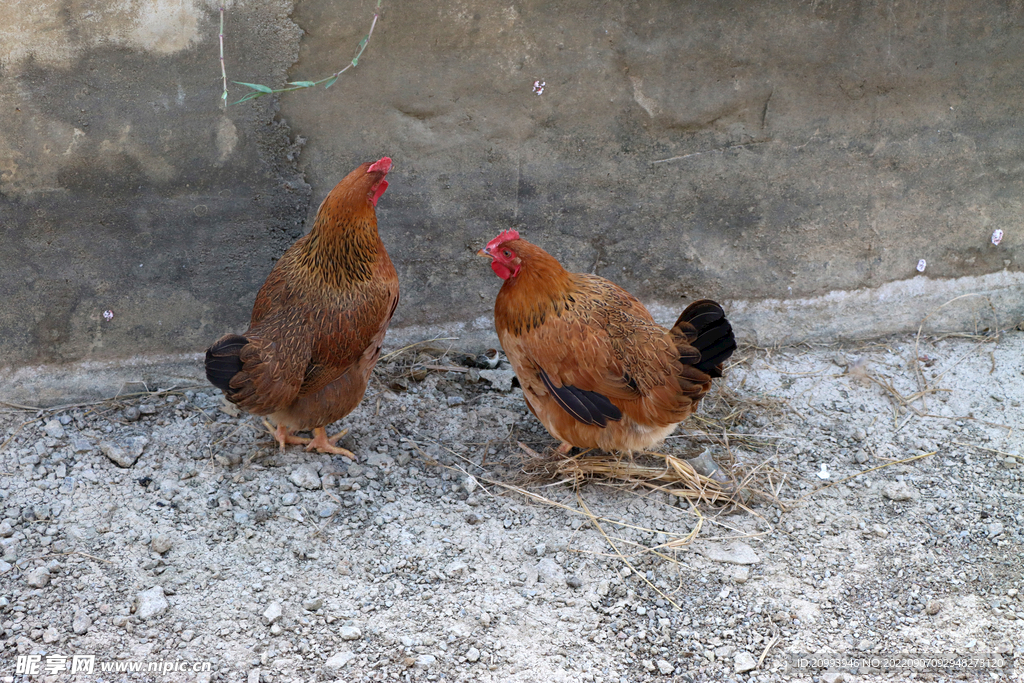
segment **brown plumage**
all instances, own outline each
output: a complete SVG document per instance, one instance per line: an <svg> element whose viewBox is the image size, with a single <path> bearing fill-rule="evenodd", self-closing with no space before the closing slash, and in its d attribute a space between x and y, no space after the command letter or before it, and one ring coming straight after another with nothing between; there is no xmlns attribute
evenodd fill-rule
<svg viewBox="0 0 1024 683"><path fill-rule="evenodd" d="M571 273L543 249L520 238L516 231L505 231L478 253L492 258L491 267L504 281L495 303L495 322L499 340L518 378L529 408L561 444L559 451L565 453L574 447L630 452L646 449L667 437L692 412L710 388L713 377L721 377L721 365L737 346L721 306L707 299L690 304L670 331L656 324L647 309L637 299L613 283L595 275Z"/></svg>
<svg viewBox="0 0 1024 683"><path fill-rule="evenodd" d="M307 443L307 449L356 457L349 451L333 445L345 432L328 439L325 427L349 414L360 403L400 296L396 271L378 234L375 207L386 188L391 159L385 157L372 164L364 163L349 174L331 191L320 206L311 232L296 241L280 258L257 295L248 331L241 335L225 335L207 350L205 363L208 380L224 391L228 400L251 413L266 416L276 425L275 437L283 450L287 443ZM313 430L313 439L295 437L293 431Z"/></svg>

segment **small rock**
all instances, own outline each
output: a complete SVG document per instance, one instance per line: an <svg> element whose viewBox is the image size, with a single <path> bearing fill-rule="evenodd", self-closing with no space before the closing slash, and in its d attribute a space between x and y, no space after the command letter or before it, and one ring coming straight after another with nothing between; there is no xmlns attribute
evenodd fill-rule
<svg viewBox="0 0 1024 683"><path fill-rule="evenodd" d="M1000 522L994 522L988 525L987 524L987 529L989 537L993 538L1000 535L1004 532L1004 525Z"/></svg>
<svg viewBox="0 0 1024 683"><path fill-rule="evenodd" d="M566 583L569 587L574 588L578 588L582 587L584 583L582 579L574 574L570 575L566 578Z"/></svg>
<svg viewBox="0 0 1024 683"><path fill-rule="evenodd" d="M331 502L323 502L318 508L318 515L322 518L329 518L336 514L339 508L338 505Z"/></svg>
<svg viewBox="0 0 1024 683"><path fill-rule="evenodd" d="M856 463L861 464L865 463L869 460L869 456L867 452L863 449L858 449L854 454L854 459Z"/></svg>
<svg viewBox="0 0 1024 683"><path fill-rule="evenodd" d="M648 672L652 672L656 670L655 663L651 660L642 660L641 664L642 664L643 668Z"/></svg>
<svg viewBox="0 0 1024 683"><path fill-rule="evenodd" d="M890 500L897 502L902 502L916 500L920 494L905 482L889 482L883 486L882 491L883 496Z"/></svg>
<svg viewBox="0 0 1024 683"><path fill-rule="evenodd" d="M288 492L283 494L281 498L281 502L282 506L292 506L296 505L299 501L299 495L295 492Z"/></svg>
<svg viewBox="0 0 1024 683"><path fill-rule="evenodd" d="M171 537L165 534L159 534L153 538L151 543L151 547L153 551L161 555L165 554L172 548L173 544Z"/></svg>
<svg viewBox="0 0 1024 683"><path fill-rule="evenodd" d="M254 668L249 671L247 677L247 683L260 683L261 672L259 668Z"/></svg>
<svg viewBox="0 0 1024 683"><path fill-rule="evenodd" d="M0 576L1 576L9 572L14 566L3 560L0 560Z"/></svg>
<svg viewBox="0 0 1024 683"><path fill-rule="evenodd" d="M59 420L51 419L44 424L43 431L49 437L55 439L61 439L65 437L65 431Z"/></svg>
<svg viewBox="0 0 1024 683"><path fill-rule="evenodd" d="M142 620L146 620L161 615L169 608L169 604L165 596L164 589L160 586L155 586L137 594L135 600L135 615Z"/></svg>
<svg viewBox="0 0 1024 683"><path fill-rule="evenodd" d="M142 404L138 406L139 410L142 415L152 415L157 413L157 407L153 404Z"/></svg>
<svg viewBox="0 0 1024 683"><path fill-rule="evenodd" d="M322 608L323 604L323 599L318 597L303 601L302 606L304 610L314 612Z"/></svg>
<svg viewBox="0 0 1024 683"><path fill-rule="evenodd" d="M872 525L872 534L880 538L885 538L888 536L889 532L878 524Z"/></svg>
<svg viewBox="0 0 1024 683"><path fill-rule="evenodd" d="M458 578L464 576L468 571L468 563L457 560L448 564L444 569L444 573L451 578Z"/></svg>
<svg viewBox="0 0 1024 683"><path fill-rule="evenodd" d="M315 468L309 464L302 464L295 468L289 476L289 480L298 487L313 490L321 489L321 480Z"/></svg>
<svg viewBox="0 0 1024 683"><path fill-rule="evenodd" d="M38 567L25 574L25 581L30 587L37 588L43 588L48 584L51 576L49 570L45 567Z"/></svg>
<svg viewBox="0 0 1024 683"><path fill-rule="evenodd" d="M474 663L478 661L480 657L480 651L475 647L470 647L465 654L467 662Z"/></svg>
<svg viewBox="0 0 1024 683"><path fill-rule="evenodd" d="M390 381L389 386L390 389L395 392L402 392L408 390L409 386L408 378L402 377L396 377Z"/></svg>
<svg viewBox="0 0 1024 683"><path fill-rule="evenodd" d="M452 407L464 404L465 402L464 397L456 395L448 396L446 400L448 406Z"/></svg>
<svg viewBox="0 0 1024 683"><path fill-rule="evenodd" d="M733 581L738 584L745 584L749 579L749 568L746 566L740 566L735 569L732 575Z"/></svg>
<svg viewBox="0 0 1024 683"><path fill-rule="evenodd" d="M673 665L666 660L660 659L657 663L657 667L660 672L664 675L668 675L672 674L675 668Z"/></svg>
<svg viewBox="0 0 1024 683"><path fill-rule="evenodd" d="M283 632L283 628L280 623L275 623L270 626L269 632L273 636L280 636Z"/></svg>
<svg viewBox="0 0 1024 683"><path fill-rule="evenodd" d="M8 538L12 536L14 532L14 529L9 519L3 519L0 523L0 537L4 538Z"/></svg>
<svg viewBox="0 0 1024 683"><path fill-rule="evenodd" d="M60 635L56 628L51 626L45 630L42 636L43 643L50 644L59 641Z"/></svg>
<svg viewBox="0 0 1024 683"><path fill-rule="evenodd" d="M427 654L423 654L416 657L414 667L420 669L427 669L433 666L436 662L436 658L432 655Z"/></svg>
<svg viewBox="0 0 1024 683"><path fill-rule="evenodd" d="M713 561L743 565L759 564L760 560L751 546L741 541L735 541L724 547L717 544L710 543L706 543L700 550L704 556Z"/></svg>
<svg viewBox="0 0 1024 683"><path fill-rule="evenodd" d="M149 442L148 438L144 436L134 436L123 440L120 444L109 441L100 441L100 450L113 462L117 465L123 468L132 467L141 455L145 447Z"/></svg>
<svg viewBox="0 0 1024 683"><path fill-rule="evenodd" d="M353 652L342 651L334 654L323 664L324 672L332 676L337 677L340 671L350 662L357 657Z"/></svg>
<svg viewBox="0 0 1024 683"><path fill-rule="evenodd" d="M845 680L844 674L841 672L826 672L821 675L821 679L823 683L843 683Z"/></svg>
<svg viewBox="0 0 1024 683"><path fill-rule="evenodd" d="M748 652L741 650L734 655L734 671L737 673L742 673L753 670L757 667L757 660Z"/></svg>
<svg viewBox="0 0 1024 683"><path fill-rule="evenodd" d="M361 631L358 627L349 625L350 626L342 626L339 630L338 634L341 639L347 641L361 639Z"/></svg>
<svg viewBox="0 0 1024 683"><path fill-rule="evenodd" d="M475 525L480 523L484 521L484 518L476 512L470 512L465 515L465 522L470 525Z"/></svg>
<svg viewBox="0 0 1024 683"><path fill-rule="evenodd" d="M862 428L858 427L853 431L852 435L855 440L860 441L864 441L867 437L866 431Z"/></svg>
<svg viewBox="0 0 1024 683"><path fill-rule="evenodd" d="M93 446L92 442L84 438L74 438L72 441L72 450L76 453L84 453L92 450Z"/></svg>
<svg viewBox="0 0 1024 683"><path fill-rule="evenodd" d="M943 605L941 601L937 600L932 600L927 603L926 608L926 614L933 616L937 614L941 611Z"/></svg>
<svg viewBox="0 0 1024 683"><path fill-rule="evenodd" d="M129 422L135 422L139 420L141 415L141 412L137 406L127 406L123 411L123 415L125 420Z"/></svg>
<svg viewBox="0 0 1024 683"><path fill-rule="evenodd" d="M281 604L277 602L272 602L263 613L262 617L265 624L271 625L278 621L283 616L283 610Z"/></svg>
<svg viewBox="0 0 1024 683"><path fill-rule="evenodd" d="M553 558L545 557L540 560L537 565L537 571L538 575L545 583L556 586L562 585L566 580L564 571Z"/></svg>
<svg viewBox="0 0 1024 683"><path fill-rule="evenodd" d="M501 392L506 393L512 391L512 383L515 378L515 374L513 370L505 368L499 369L487 369L479 371L480 377L490 382L493 387Z"/></svg>
<svg viewBox="0 0 1024 683"><path fill-rule="evenodd" d="M77 635L83 635L87 633L93 622L90 616L84 610L80 610L75 612L72 623L72 630Z"/></svg>

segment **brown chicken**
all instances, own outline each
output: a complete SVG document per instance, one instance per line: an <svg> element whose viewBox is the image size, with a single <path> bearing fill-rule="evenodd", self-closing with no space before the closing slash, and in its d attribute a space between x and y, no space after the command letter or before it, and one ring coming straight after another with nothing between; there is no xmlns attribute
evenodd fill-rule
<svg viewBox="0 0 1024 683"><path fill-rule="evenodd" d="M346 432L327 438L326 426L348 415L361 401L400 296L396 271L378 234L375 206L386 189L392 159L385 157L374 163L364 163L345 177L321 203L312 230L294 243L281 257L257 295L248 330L242 335L227 334L207 349L205 364L208 381L223 390L228 400L251 413L269 417L281 450L289 443L304 443L308 449L354 457L354 453L334 445ZM291 432L312 430L313 439L297 437Z"/></svg>
<svg viewBox="0 0 1024 683"><path fill-rule="evenodd" d="M712 378L721 376L722 364L736 348L735 337L720 305L706 299L689 305L670 330L657 325L645 307L628 292L600 276L568 272L556 259L512 230L501 233L478 253L491 258L491 267L504 282L495 302L495 322L499 340L517 376L530 410L561 444L558 452L566 454L574 447L630 452L646 449L664 440L696 407L711 386Z"/></svg>

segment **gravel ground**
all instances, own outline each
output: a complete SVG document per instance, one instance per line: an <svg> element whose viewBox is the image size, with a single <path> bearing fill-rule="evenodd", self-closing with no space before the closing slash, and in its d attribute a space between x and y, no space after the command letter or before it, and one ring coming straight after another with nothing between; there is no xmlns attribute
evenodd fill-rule
<svg viewBox="0 0 1024 683"><path fill-rule="evenodd" d="M744 351L704 413L732 427L727 446L704 431L680 433L665 449L688 458L710 445L712 457L750 471L761 488L776 487L777 501L754 500L746 510L700 506L700 533L690 545L682 542L699 521L693 507L663 492L590 482L575 489L565 483L530 481L531 498L497 484L523 484L521 441L540 451L552 444L510 381L506 364L493 371L465 367L460 356L408 352L383 361L360 409L334 427L351 430L341 443L359 455L357 464L292 448L280 454L255 418L231 413L211 387L193 387L50 411L0 411L0 681L17 681L16 655L95 655L97 663L209 662L209 672L109 673L35 675L31 680L344 681L788 681L957 680L955 674L847 668L831 672L786 669L788 653L826 653L881 657L903 653L1020 655L1024 653L1022 424L1024 333L1010 332L997 341L897 338L858 346ZM1023 658L1015 670L981 680L1022 680ZM580 510L585 503L615 545ZM936 390L914 398L925 379Z"/></svg>

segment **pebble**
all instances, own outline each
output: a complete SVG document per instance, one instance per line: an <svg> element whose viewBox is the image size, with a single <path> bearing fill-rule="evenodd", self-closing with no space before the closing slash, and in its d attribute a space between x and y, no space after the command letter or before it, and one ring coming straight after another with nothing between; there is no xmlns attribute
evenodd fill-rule
<svg viewBox="0 0 1024 683"><path fill-rule="evenodd" d="M994 522L988 525L987 524L987 529L989 537L993 538L1000 535L1004 533L1004 525L1000 522Z"/></svg>
<svg viewBox="0 0 1024 683"><path fill-rule="evenodd" d="M886 529L879 525L877 524L872 526L872 534L875 536L883 539L887 537L889 533Z"/></svg>
<svg viewBox="0 0 1024 683"><path fill-rule="evenodd" d="M821 675L822 683L843 683L845 680L845 675L841 672L826 672Z"/></svg>
<svg viewBox="0 0 1024 683"><path fill-rule="evenodd" d="M661 674L666 675L672 674L675 668L671 663L664 659L660 659L657 663L657 667Z"/></svg>
<svg viewBox="0 0 1024 683"><path fill-rule="evenodd" d="M854 459L857 464L862 464L866 463L869 459L869 454L863 449L858 449L854 454Z"/></svg>
<svg viewBox="0 0 1024 683"><path fill-rule="evenodd" d="M503 393L509 393L512 389L512 384L515 374L513 370L504 368L498 369L487 369L479 371L480 377L488 381L497 390Z"/></svg>
<svg viewBox="0 0 1024 683"><path fill-rule="evenodd" d="M741 541L735 541L724 547L717 544L708 542L699 549L703 555L712 561L743 565L759 564L760 560L751 546Z"/></svg>
<svg viewBox="0 0 1024 683"><path fill-rule="evenodd" d="M133 436L125 439L120 443L116 443L109 441L101 441L99 446L101 451L113 462L120 467L125 468L132 467L141 455L145 447L149 442L148 438L144 436Z"/></svg>
<svg viewBox="0 0 1024 683"><path fill-rule="evenodd" d="M59 421L55 419L51 419L44 424L43 431L49 437L55 439L61 439L65 437L65 430Z"/></svg>
<svg viewBox="0 0 1024 683"><path fill-rule="evenodd" d="M749 579L749 567L745 566L741 566L736 568L732 575L733 581L738 584L745 584Z"/></svg>
<svg viewBox="0 0 1024 683"><path fill-rule="evenodd" d="M141 404L138 408L142 415L151 415L156 414L157 410L156 406L153 404Z"/></svg>
<svg viewBox="0 0 1024 683"><path fill-rule="evenodd" d="M323 502L318 508L318 515L322 518L328 518L333 516L339 510L339 506L331 502Z"/></svg>
<svg viewBox="0 0 1024 683"><path fill-rule="evenodd" d="M318 597L316 598L311 598L303 601L302 606L304 610L314 612L322 608L323 604L323 599Z"/></svg>
<svg viewBox="0 0 1024 683"><path fill-rule="evenodd" d="M465 654L467 662L474 663L478 661L480 657L480 651L475 647L470 647Z"/></svg>
<svg viewBox="0 0 1024 683"><path fill-rule="evenodd" d="M43 588L48 584L51 577L49 569L45 567L38 567L25 574L25 581L28 586L35 588Z"/></svg>
<svg viewBox="0 0 1024 683"><path fill-rule="evenodd" d="M427 669L433 666L436 662L436 657L428 654L423 654L416 657L414 667L420 669Z"/></svg>
<svg viewBox="0 0 1024 683"><path fill-rule="evenodd" d="M83 438L74 438L72 441L72 451L76 453L84 453L92 450L93 446L92 442L90 440Z"/></svg>
<svg viewBox="0 0 1024 683"><path fill-rule="evenodd" d="M882 493L885 498L897 502L902 502L916 500L920 494L912 487L905 482L889 482L882 487Z"/></svg>
<svg viewBox="0 0 1024 683"><path fill-rule="evenodd" d="M579 588L583 586L584 582L579 576L573 574L566 577L566 583L569 587L574 588Z"/></svg>
<svg viewBox="0 0 1024 683"><path fill-rule="evenodd" d="M135 616L142 620L146 620L160 615L167 611L170 606L165 596L164 589L160 586L154 586L149 589L142 591L136 595L135 602Z"/></svg>
<svg viewBox="0 0 1024 683"><path fill-rule="evenodd" d="M343 626L339 629L338 634L341 639L347 641L361 639L361 631L358 627L350 625L346 626Z"/></svg>
<svg viewBox="0 0 1024 683"><path fill-rule="evenodd" d="M72 623L72 630L77 635L83 635L87 633L93 622L90 616L83 610L79 610L75 612Z"/></svg>
<svg viewBox="0 0 1024 683"><path fill-rule="evenodd" d="M173 544L171 537L165 534L158 534L152 539L151 546L152 550L157 553L162 555L169 551L172 548Z"/></svg>
<svg viewBox="0 0 1024 683"><path fill-rule="evenodd" d="M448 564L444 569L444 574L451 578L458 578L464 576L468 571L468 564L460 560L456 560Z"/></svg>
<svg viewBox="0 0 1024 683"><path fill-rule="evenodd" d="M350 662L356 658L356 654L346 651L340 651L330 656L323 666L324 672L332 676L337 677L342 669Z"/></svg>
<svg viewBox="0 0 1024 683"><path fill-rule="evenodd" d="M734 659L734 669L735 673L742 673L753 670L757 667L757 660L748 652L741 650L736 652Z"/></svg>
<svg viewBox="0 0 1024 683"><path fill-rule="evenodd" d="M545 583L557 586L564 584L566 580L564 571L553 558L547 557L543 557L537 564L537 571L538 575Z"/></svg>
<svg viewBox="0 0 1024 683"><path fill-rule="evenodd" d="M5 520L0 521L0 537L7 538L13 535L14 531L13 527L11 523L8 519L3 519Z"/></svg>
<svg viewBox="0 0 1024 683"><path fill-rule="evenodd" d="M43 634L42 637L43 642L47 644L51 644L58 641L60 637L59 631L55 628L51 626L46 629Z"/></svg>
<svg viewBox="0 0 1024 683"><path fill-rule="evenodd" d="M932 600L927 603L926 608L926 614L933 616L939 613L943 607L943 603L938 600Z"/></svg>
<svg viewBox="0 0 1024 683"><path fill-rule="evenodd" d="M289 476L289 481L301 488L312 490L316 490L321 488L321 480L315 468L309 464L303 464L296 467Z"/></svg>
<svg viewBox="0 0 1024 683"><path fill-rule="evenodd" d="M264 623L268 625L272 625L282 617L283 611L281 604L277 602L272 602L263 613L262 616Z"/></svg>
<svg viewBox="0 0 1024 683"><path fill-rule="evenodd" d="M4 560L0 560L0 576L1 576L9 572L14 566Z"/></svg>
<svg viewBox="0 0 1024 683"><path fill-rule="evenodd" d="M141 416L141 412L137 406L129 406L124 409L123 414L125 420L129 422L135 422L139 420Z"/></svg>

